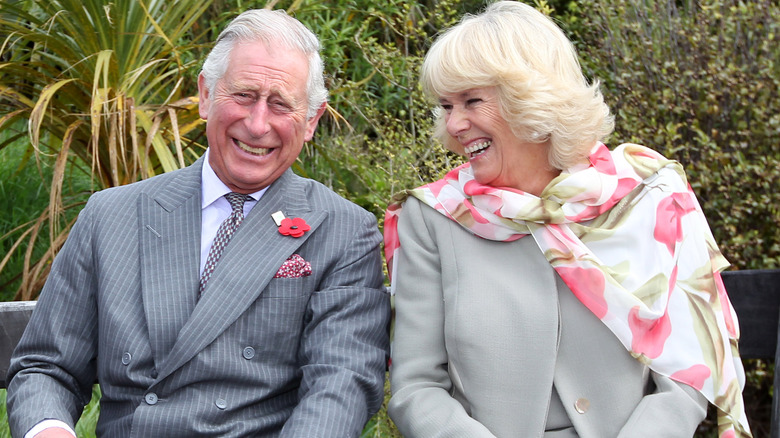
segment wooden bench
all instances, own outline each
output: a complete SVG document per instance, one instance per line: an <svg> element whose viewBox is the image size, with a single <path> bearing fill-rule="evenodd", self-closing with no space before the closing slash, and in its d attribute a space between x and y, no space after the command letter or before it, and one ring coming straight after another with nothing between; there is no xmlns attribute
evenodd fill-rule
<svg viewBox="0 0 780 438"><path fill-rule="evenodd" d="M780 269L772 270L748 270L723 272L723 279L731 301L738 315L741 330L740 351L742 359L768 359L780 364L780 350L778 350L778 337L780 333ZM0 382L5 389L5 380L11 355L15 346L18 342L34 308L35 302L0 302ZM779 397L774 397L772 405L771 437L780 438L780 408ZM780 388L780 369L776 368L774 376L774 388Z"/></svg>
<svg viewBox="0 0 780 438"><path fill-rule="evenodd" d="M11 356L15 347L19 341L28 322L35 306L35 301L17 301L13 302L0 302L0 381L2 388L6 388L6 384L5 380L7 373Z"/></svg>

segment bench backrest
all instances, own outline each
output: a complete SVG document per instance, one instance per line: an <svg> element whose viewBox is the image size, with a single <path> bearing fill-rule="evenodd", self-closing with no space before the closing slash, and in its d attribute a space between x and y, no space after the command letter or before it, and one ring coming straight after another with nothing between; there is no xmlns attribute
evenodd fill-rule
<svg viewBox="0 0 780 438"><path fill-rule="evenodd" d="M723 280L731 302L739 318L740 334L739 350L742 359L761 359L774 360L776 365L773 380L775 395L780 389L780 357L780 349L778 349L778 338L780 331L780 268L771 270L748 270L723 272ZM770 437L775 438L780 438L780 397L773 396L771 416Z"/></svg>
<svg viewBox="0 0 780 438"><path fill-rule="evenodd" d="M19 302L0 302L0 383L2 383L2 389L6 387L5 380L11 356L15 347L19 341L26 326L29 320L35 305L35 301L23 301Z"/></svg>

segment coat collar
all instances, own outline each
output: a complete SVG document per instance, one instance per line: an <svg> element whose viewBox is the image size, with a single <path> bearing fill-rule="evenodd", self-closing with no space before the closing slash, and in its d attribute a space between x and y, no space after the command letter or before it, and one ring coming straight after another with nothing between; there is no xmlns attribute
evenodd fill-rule
<svg viewBox="0 0 780 438"><path fill-rule="evenodd" d="M192 166L148 180L147 187L138 198L138 213L141 291L153 357L157 366L166 358L176 339L179 331L189 318L196 304L196 296L189 291L197 291L199 276L199 261L201 228L200 187L201 158Z"/></svg>

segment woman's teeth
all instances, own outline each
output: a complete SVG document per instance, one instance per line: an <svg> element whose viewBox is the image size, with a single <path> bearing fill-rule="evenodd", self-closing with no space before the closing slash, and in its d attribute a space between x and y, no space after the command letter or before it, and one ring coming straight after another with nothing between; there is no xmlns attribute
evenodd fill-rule
<svg viewBox="0 0 780 438"><path fill-rule="evenodd" d="M486 142L477 143L471 146L465 148L465 152L471 157L478 155L491 146L492 142L490 141L484 141Z"/></svg>
<svg viewBox="0 0 780 438"><path fill-rule="evenodd" d="M238 140L233 141L238 145L240 149L252 154L262 156L266 155L272 150L269 148L258 148L252 147Z"/></svg>

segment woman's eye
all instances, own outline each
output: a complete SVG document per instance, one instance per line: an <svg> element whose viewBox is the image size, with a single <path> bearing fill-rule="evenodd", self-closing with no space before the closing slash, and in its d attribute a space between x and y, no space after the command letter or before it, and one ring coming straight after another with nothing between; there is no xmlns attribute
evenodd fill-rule
<svg viewBox="0 0 780 438"><path fill-rule="evenodd" d="M469 98L471 99L467 99L466 104L469 105L473 105L482 102L482 99L478 98Z"/></svg>
<svg viewBox="0 0 780 438"><path fill-rule="evenodd" d="M450 104L441 104L441 107L444 111L449 112L452 110L452 105Z"/></svg>

